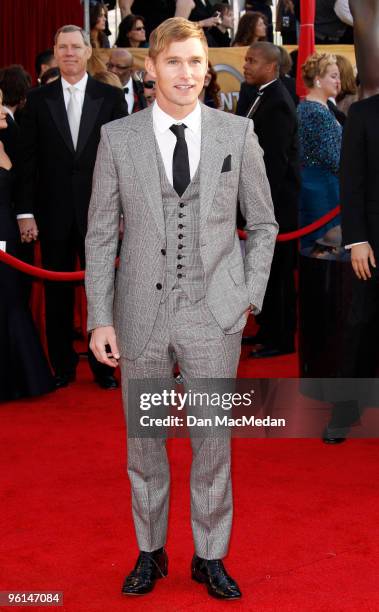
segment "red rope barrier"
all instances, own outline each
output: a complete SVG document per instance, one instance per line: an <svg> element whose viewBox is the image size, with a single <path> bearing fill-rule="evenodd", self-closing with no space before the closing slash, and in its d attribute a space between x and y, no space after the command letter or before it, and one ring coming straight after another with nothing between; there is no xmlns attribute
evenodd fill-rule
<svg viewBox="0 0 379 612"><path fill-rule="evenodd" d="M339 205L332 210L327 213L317 220L306 226L298 230L286 233L280 234L276 237L278 242L282 242L297 239L311 233L326 224L340 213L341 209ZM240 239L246 240L248 234L243 230L238 230L239 235Z"/></svg>
<svg viewBox="0 0 379 612"><path fill-rule="evenodd" d="M55 281L80 281L84 280L85 272L81 270L73 272L59 272L43 269L39 267L28 264L5 252L0 249L0 261L5 263L22 272L40 279ZM340 211L340 206L338 206L319 219L305 227L295 231L287 233L280 234L276 237L278 242L293 240L313 232L321 227L337 216ZM240 239L246 239L247 235L244 230L238 230ZM116 267L118 262L116 259Z"/></svg>

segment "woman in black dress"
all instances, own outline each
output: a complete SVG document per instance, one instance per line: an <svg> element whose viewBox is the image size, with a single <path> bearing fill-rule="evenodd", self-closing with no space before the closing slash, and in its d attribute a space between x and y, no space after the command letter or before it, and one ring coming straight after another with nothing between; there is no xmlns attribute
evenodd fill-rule
<svg viewBox="0 0 379 612"><path fill-rule="evenodd" d="M1 261L0 264L0 401L7 401L27 396L35 396L52 391L54 387L53 379L28 307L22 274ZM0 248L10 254L17 257L20 240L18 226L11 208L11 193L13 178L12 164L2 142L1 131L9 129L0 105Z"/></svg>

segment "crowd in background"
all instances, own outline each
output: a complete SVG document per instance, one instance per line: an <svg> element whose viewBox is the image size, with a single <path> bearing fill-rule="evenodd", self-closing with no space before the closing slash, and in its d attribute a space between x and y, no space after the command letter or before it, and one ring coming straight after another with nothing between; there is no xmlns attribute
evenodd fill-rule
<svg viewBox="0 0 379 612"><path fill-rule="evenodd" d="M236 113L253 118L265 157L266 167L272 189L276 216L282 231L289 231L308 224L335 207L339 202L338 176L343 125L350 105L358 98L358 86L353 67L346 57L324 53L311 56L302 68L303 79L309 91L307 97L299 103L296 93L294 74L295 53L289 55L285 49L272 44L273 24L270 2L249 0L236 32L232 32L233 15L231 6L226 2L212 4L207 0L169 0L151 3L140 0L120 1L123 17L118 29L115 46L110 50L105 68L91 75L100 87L112 86L114 107L119 109L103 117L103 121L137 112L151 105L155 98L155 83L153 75L135 68L132 55L128 48L147 47L149 34L162 18L178 15L198 22L205 30L209 46L216 47L242 46L249 47L243 67L245 81L242 85ZM30 107L39 103L36 91L47 85L51 92L55 91L53 83L60 79L62 66L58 57L49 49L37 55L35 65L38 88L32 87L32 79L19 64L0 69L0 89L2 93L2 113L0 119L0 179L2 187L1 210L8 220L1 225L0 240L11 245L9 252L22 257L14 207L20 197L14 175L31 152L23 152L23 162L17 157L18 143L30 128ZM293 352L296 326L296 298L293 283L293 269L297 265L292 242L290 250L277 252L278 272L273 274L266 301L266 314L262 315L260 336L256 339L252 357L262 357ZM0 387L6 388L3 399L45 392L54 386L41 350L21 291L11 297L12 310L17 302L26 333L34 347L41 384L29 388L29 378L14 390L9 368L0 368L4 375ZM335 2L319 1L316 22L316 38L326 44L349 40L351 26L341 20L335 12ZM296 44L299 26L299 2L295 0L280 0L275 24L285 44ZM108 6L95 0L91 4L89 44L94 48L109 48L107 14ZM214 68L210 63L200 101L213 108L220 108L220 88ZM4 303L0 323L8 331L0 330L0 336L12 345L9 350L19 364L24 358L10 340L7 307ZM312 247L319 237L340 222L338 218L302 240L302 247ZM50 362L53 366L56 386L66 386L74 375L74 364L68 376L60 376L59 365L54 367L54 356L50 355ZM10 273L0 264L0 284L21 283L18 273ZM94 370L95 381L105 388L113 388L116 384L108 373L100 374ZM29 229L21 238L22 242L31 242L39 237ZM278 290L283 294L283 278L287 284L284 291L289 299L285 305L278 297ZM280 131L273 131L274 119L281 116ZM278 327L278 309L285 314L284 323ZM285 200L291 201L291 206L283 214ZM18 217L19 222L28 218L22 210ZM259 125L265 106L267 114ZM79 167L73 171L79 175L83 170ZM82 241L83 237L75 236L75 242ZM55 266L52 256L48 267ZM20 176L25 176L25 168L21 168ZM277 336L272 338L272 330L277 330ZM271 112L267 101L271 99ZM92 171L96 147L93 152Z"/></svg>

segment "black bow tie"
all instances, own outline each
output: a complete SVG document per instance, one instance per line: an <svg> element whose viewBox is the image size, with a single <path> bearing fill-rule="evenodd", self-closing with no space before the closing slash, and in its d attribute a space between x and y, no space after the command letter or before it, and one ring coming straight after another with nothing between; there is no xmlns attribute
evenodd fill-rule
<svg viewBox="0 0 379 612"><path fill-rule="evenodd" d="M124 87L123 90L125 94L128 94L129 92L129 88L128 87Z"/></svg>

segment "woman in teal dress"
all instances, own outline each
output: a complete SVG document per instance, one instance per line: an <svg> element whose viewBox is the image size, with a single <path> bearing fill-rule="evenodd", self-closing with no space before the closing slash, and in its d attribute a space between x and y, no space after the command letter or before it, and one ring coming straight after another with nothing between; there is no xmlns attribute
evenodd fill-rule
<svg viewBox="0 0 379 612"><path fill-rule="evenodd" d="M313 222L334 208L339 204L339 181L338 177L342 136L342 128L328 107L328 99L337 97L340 85L340 77L335 55L327 53L316 53L309 57L307 61L302 67L302 77L310 92L298 106L301 170L302 185L301 189L299 211L299 225L303 227ZM338 216L318 230L307 235L301 240L302 248L313 246L316 239L322 236L331 228L340 223L340 217Z"/></svg>

